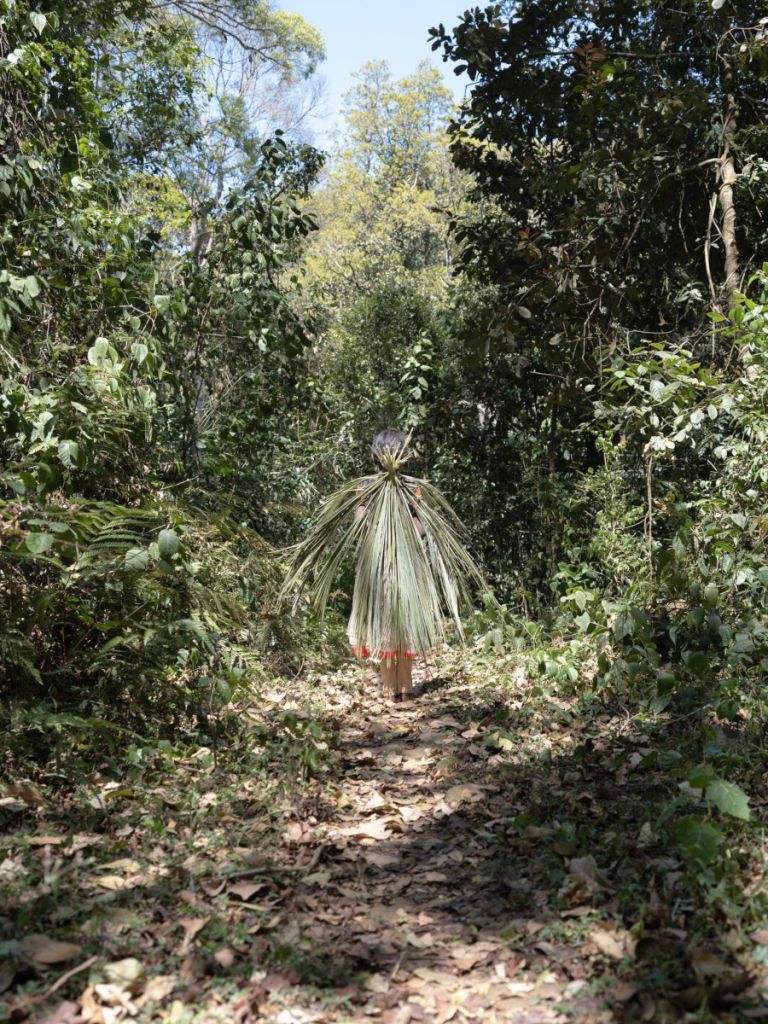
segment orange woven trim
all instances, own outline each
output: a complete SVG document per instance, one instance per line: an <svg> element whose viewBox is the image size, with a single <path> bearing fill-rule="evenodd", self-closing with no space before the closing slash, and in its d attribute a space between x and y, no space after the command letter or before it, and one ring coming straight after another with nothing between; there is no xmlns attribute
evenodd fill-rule
<svg viewBox="0 0 768 1024"><path fill-rule="evenodd" d="M414 659L418 656L416 652L408 651L386 650L377 652L375 656L373 656L369 647L365 644L360 650L354 645L350 648L354 654L358 655L362 658L367 658L374 657L380 660L393 660L397 658L410 659Z"/></svg>

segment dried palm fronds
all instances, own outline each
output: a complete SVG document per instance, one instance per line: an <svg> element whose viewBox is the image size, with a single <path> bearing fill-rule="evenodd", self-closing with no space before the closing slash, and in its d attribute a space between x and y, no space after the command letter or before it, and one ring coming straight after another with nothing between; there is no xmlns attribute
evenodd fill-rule
<svg viewBox="0 0 768 1024"><path fill-rule="evenodd" d="M349 632L361 652L421 652L433 648L445 638L446 613L462 637L461 608L470 604L475 589L487 589L482 574L462 545L463 526L438 489L427 481L406 475L401 471L409 455L407 444L377 453L382 471L347 483L324 502L308 538L296 548L282 594L306 588L315 609L322 614L342 565L349 557L355 558L356 572ZM415 515L423 526L424 536L420 536ZM364 505L364 514L355 514Z"/></svg>

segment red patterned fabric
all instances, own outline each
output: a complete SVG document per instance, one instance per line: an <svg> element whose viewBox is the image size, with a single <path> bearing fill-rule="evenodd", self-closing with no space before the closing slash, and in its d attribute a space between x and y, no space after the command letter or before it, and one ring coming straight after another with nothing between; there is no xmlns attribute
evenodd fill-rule
<svg viewBox="0 0 768 1024"><path fill-rule="evenodd" d="M378 660L386 661L398 658L414 660L417 656L416 652L406 651L387 650L378 652L375 656ZM359 652L355 645L351 645L352 652L362 658L368 658L372 657L370 648L365 644Z"/></svg>

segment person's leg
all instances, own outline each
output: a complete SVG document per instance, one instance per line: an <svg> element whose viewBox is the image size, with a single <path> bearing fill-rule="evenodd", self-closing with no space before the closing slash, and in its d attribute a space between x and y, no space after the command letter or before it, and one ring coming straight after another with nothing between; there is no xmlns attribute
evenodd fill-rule
<svg viewBox="0 0 768 1024"><path fill-rule="evenodd" d="M412 690L412 680L413 658L404 656L397 659L397 691L402 694L407 698L411 696Z"/></svg>
<svg viewBox="0 0 768 1024"><path fill-rule="evenodd" d="M394 697L398 689L398 661L393 657L390 657L381 659L380 668L383 695L386 697Z"/></svg>

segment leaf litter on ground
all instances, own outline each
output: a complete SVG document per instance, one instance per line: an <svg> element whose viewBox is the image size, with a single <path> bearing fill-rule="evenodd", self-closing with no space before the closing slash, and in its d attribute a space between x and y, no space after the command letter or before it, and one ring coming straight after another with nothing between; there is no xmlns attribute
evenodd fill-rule
<svg viewBox="0 0 768 1024"><path fill-rule="evenodd" d="M676 851L659 848L656 826L643 830L651 801L664 802L668 779L644 765L649 742L646 724L628 730L626 718L594 704L582 711L577 693L555 693L550 703L518 674L512 686L495 676L493 667L469 661L457 678L403 706L378 701L370 675L355 669L326 679L319 694L312 680L270 694L263 721L314 700L313 716L332 719L328 761L316 773L296 773L294 761L257 768L246 756L220 757L217 770L206 748L177 753L111 787L112 799L94 804L88 787L58 790L27 782L13 791L28 797L20 827L4 839L2 865L11 920L31 922L11 949L5 997L14 1020L81 1021L96 1024L163 1019L186 1021L516 1021L520 1023L676 1021L698 998L729 1012L740 1001L754 1018L768 991L763 957L768 928L755 923L724 945L701 911L669 912L670 901L692 891ZM551 716L566 707L571 716L568 728L557 727ZM620 772L622 785L605 785ZM513 732L515 744L498 743Z"/></svg>

